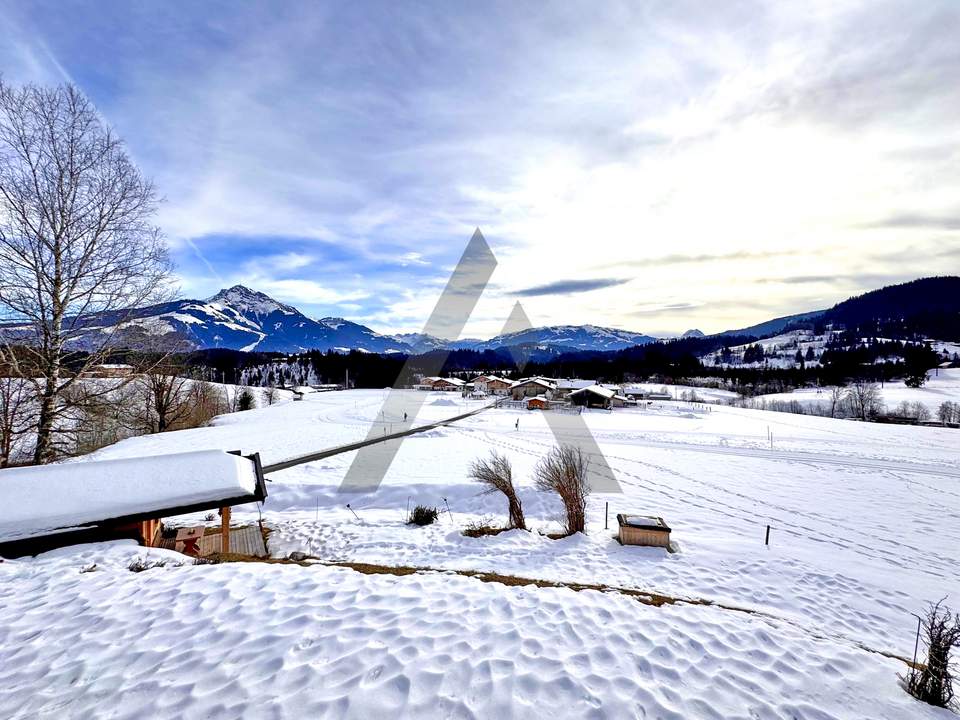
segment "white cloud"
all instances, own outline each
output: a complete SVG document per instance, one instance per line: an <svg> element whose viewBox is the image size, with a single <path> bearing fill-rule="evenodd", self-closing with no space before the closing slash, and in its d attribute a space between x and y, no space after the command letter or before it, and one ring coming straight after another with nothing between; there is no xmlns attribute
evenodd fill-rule
<svg viewBox="0 0 960 720"><path fill-rule="evenodd" d="M184 285L195 291L233 277L294 303L348 303L377 328L420 329L474 226L482 227L500 263L466 333L497 333L513 302L508 291L576 278L596 286L592 292L523 298L535 323L592 322L638 329L720 330L836 301L888 278L958 270L929 262L933 248L956 239L959 145L960 6L951 3L749 2L729 5L567 3L530 9L513 5L329 10L318 5L189 7L115 5L92 20L88 12L42 14L23 5L6 14L11 44L0 56L13 80L70 75L93 96L167 199L159 219L174 245L197 248L185 256ZM276 238L276 252L249 265L205 261L211 237ZM362 280L313 264L308 242L341 248L363 262ZM937 229L917 223L882 224L893 217L944 217ZM756 279L825 277L843 280L757 284ZM632 279L628 284L603 286L608 278ZM406 284L396 276L397 266L410 272Z"/></svg>

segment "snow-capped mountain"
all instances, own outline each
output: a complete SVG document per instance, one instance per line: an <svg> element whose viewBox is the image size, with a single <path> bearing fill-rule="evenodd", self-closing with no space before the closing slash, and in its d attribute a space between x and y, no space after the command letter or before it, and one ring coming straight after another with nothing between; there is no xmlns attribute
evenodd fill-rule
<svg viewBox="0 0 960 720"><path fill-rule="evenodd" d="M683 338L702 338L706 336L701 330L694 328L686 331L680 336Z"/></svg>
<svg viewBox="0 0 960 720"><path fill-rule="evenodd" d="M472 348L480 350L528 344L548 346L566 350L579 350L612 351L654 342L658 339L648 335L613 328L590 325L575 326L569 325L559 325L534 328L497 336L489 340L476 343Z"/></svg>
<svg viewBox="0 0 960 720"><path fill-rule="evenodd" d="M468 349L483 350L522 345L552 354L564 351L588 350L599 351L617 350L656 341L652 336L594 325L541 327L498 336L487 340L471 338L450 341L421 333L382 335L363 325L338 317L312 319L294 307L277 301L265 294L239 284L220 291L206 300L180 300L122 312L93 314L82 318L86 335L74 344L80 347L100 345L106 333L123 339L120 344L135 348L194 349L224 348L235 350L292 353L310 350L360 350L377 353L398 353L417 354L440 349ZM2 331L13 340L24 332L24 328L8 324Z"/></svg>
<svg viewBox="0 0 960 720"><path fill-rule="evenodd" d="M134 346L146 346L152 340L192 349L225 348L246 351L299 352L313 349L346 351L356 349L379 353L410 352L408 345L377 333L365 326L342 319L330 317L317 320L308 317L295 308L241 285L222 290L207 300L184 300L137 309L129 313L92 316L86 321L91 334L102 332L120 332Z"/></svg>
<svg viewBox="0 0 960 720"><path fill-rule="evenodd" d="M389 336L394 340L407 346L415 353L423 353L435 350L448 348L450 345L449 341L424 333L402 333Z"/></svg>

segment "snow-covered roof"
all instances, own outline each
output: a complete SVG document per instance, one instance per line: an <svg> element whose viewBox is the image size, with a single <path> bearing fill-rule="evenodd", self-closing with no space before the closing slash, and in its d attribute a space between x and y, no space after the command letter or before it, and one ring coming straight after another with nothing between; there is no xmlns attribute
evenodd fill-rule
<svg viewBox="0 0 960 720"><path fill-rule="evenodd" d="M473 383L487 383L498 382L505 383L509 385L511 381L502 377L494 375L482 375L477 377L472 380Z"/></svg>
<svg viewBox="0 0 960 720"><path fill-rule="evenodd" d="M157 512L158 516L166 511L208 503L214 508L218 502L229 500L234 503L248 496L250 502L263 498L254 460L218 450L202 450L186 453L123 459L69 463L8 469L0 471L0 493L3 499L3 510L0 514L0 543L80 529L108 520Z"/></svg>
<svg viewBox="0 0 960 720"><path fill-rule="evenodd" d="M574 379L561 379L557 381L557 388L565 390L569 389L572 390L586 388L596 383L592 380Z"/></svg>
<svg viewBox="0 0 960 720"><path fill-rule="evenodd" d="M549 389L554 389L555 387L553 383L543 378L525 378L512 383L510 387L514 388L529 384L535 384L543 386Z"/></svg>
<svg viewBox="0 0 960 720"><path fill-rule="evenodd" d="M424 378L425 383L428 379L431 383L441 382L440 381L446 382L450 384L460 386L465 384L465 382L459 378L445 377L433 377L431 378Z"/></svg>
<svg viewBox="0 0 960 720"><path fill-rule="evenodd" d="M583 393L591 393L607 399L613 398L616 394L614 390L606 388L596 384L582 388L571 393L571 395L577 395Z"/></svg>

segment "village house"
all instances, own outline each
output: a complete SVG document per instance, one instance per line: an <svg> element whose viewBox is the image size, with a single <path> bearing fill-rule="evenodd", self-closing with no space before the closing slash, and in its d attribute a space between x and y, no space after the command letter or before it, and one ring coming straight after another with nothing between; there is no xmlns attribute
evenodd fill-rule
<svg viewBox="0 0 960 720"><path fill-rule="evenodd" d="M526 398L542 395L552 396L556 389L556 385L544 378L528 378L519 380L510 386L510 393L513 400L522 400Z"/></svg>
<svg viewBox="0 0 960 720"><path fill-rule="evenodd" d="M432 376L430 377L424 377L418 384L414 386L416 390L429 391L462 391L467 383L457 378L447 378Z"/></svg>
<svg viewBox="0 0 960 720"><path fill-rule="evenodd" d="M508 395L512 382L499 376L489 375L483 375L473 379L474 390L479 393L494 395Z"/></svg>
<svg viewBox="0 0 960 720"><path fill-rule="evenodd" d="M598 384L594 384L574 391L569 394L568 398L572 404L588 407L609 408L616 406L622 407L629 399L617 393L615 390Z"/></svg>
<svg viewBox="0 0 960 720"><path fill-rule="evenodd" d="M555 394L556 398L566 399L573 392L590 386L597 383L591 380L575 379L559 379L554 382L556 387Z"/></svg>
<svg viewBox="0 0 960 720"><path fill-rule="evenodd" d="M633 386L625 386L622 391L622 395L633 400L672 400L673 398L669 393L661 391L655 391Z"/></svg>

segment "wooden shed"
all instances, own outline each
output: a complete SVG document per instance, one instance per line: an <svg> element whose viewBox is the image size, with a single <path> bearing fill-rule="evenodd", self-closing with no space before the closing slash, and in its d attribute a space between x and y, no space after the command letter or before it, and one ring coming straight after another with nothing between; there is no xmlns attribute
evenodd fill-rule
<svg viewBox="0 0 960 720"><path fill-rule="evenodd" d="M0 557L15 557L36 554L68 545L122 539L133 539L146 546L159 545L163 539L162 518L220 509L222 552L230 551L230 509L236 505L263 501L268 494L258 453L247 457L215 449L159 456L14 468L0 471L0 486L4 501L4 511L0 516Z"/></svg>
<svg viewBox="0 0 960 720"><path fill-rule="evenodd" d="M621 544L660 547L669 548L671 530L661 517L654 516L627 514L617 514L619 529L618 537Z"/></svg>

